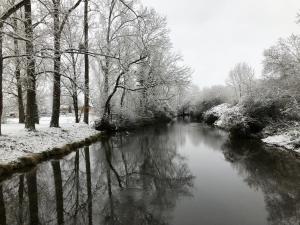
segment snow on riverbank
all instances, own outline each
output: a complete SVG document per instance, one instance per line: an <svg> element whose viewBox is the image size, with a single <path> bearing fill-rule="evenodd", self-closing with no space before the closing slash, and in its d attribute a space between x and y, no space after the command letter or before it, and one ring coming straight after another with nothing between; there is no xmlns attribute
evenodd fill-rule
<svg viewBox="0 0 300 225"><path fill-rule="evenodd" d="M298 128L298 130L294 128L290 128L289 131L283 132L278 132L278 134L270 136L269 136L266 138L262 139L263 142L270 145L273 145L285 148L291 150L293 150L300 153L300 132Z"/></svg>
<svg viewBox="0 0 300 225"><path fill-rule="evenodd" d="M268 124L261 132L263 137L266 137L261 140L266 144L285 148L289 150L292 150L300 153L300 122L291 122L285 121L281 127L280 121ZM210 109L204 113L204 120L208 120L211 118L214 120L213 125L222 129L229 130L236 124L244 124L244 126L248 126L246 121L249 121L249 117L245 113L242 105L232 105L225 103L224 104L218 105ZM273 132L265 132L273 129Z"/></svg>
<svg viewBox="0 0 300 225"><path fill-rule="evenodd" d="M61 128L50 128L49 126L50 118L46 117L40 119L40 124L36 125L37 132L30 132L24 129L24 124L18 124L16 119L8 120L6 124L2 124L2 128L3 136L0 136L0 163L8 163L15 160L20 157L27 155L31 153L37 153L49 150L55 147L61 147L69 143L83 140L88 137L98 134L99 132L87 125L83 123L77 124L74 123L74 118L70 116L62 116L60 120Z"/></svg>

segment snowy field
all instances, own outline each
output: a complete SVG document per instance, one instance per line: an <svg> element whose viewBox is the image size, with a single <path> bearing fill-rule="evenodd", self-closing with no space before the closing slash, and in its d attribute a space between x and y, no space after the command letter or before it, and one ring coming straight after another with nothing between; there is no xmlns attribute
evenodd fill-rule
<svg viewBox="0 0 300 225"><path fill-rule="evenodd" d="M49 128L50 121L50 117L42 117L40 120L40 124L36 125L37 132L30 132L25 129L23 124L19 124L17 119L8 119L7 123L2 124L2 132L3 136L0 136L0 164L8 163L15 160L20 157L27 155L31 153L37 153L49 150L55 147L61 147L69 143L83 140L86 138L99 133L90 126L83 123L75 124L73 116L60 116L60 128Z"/></svg>

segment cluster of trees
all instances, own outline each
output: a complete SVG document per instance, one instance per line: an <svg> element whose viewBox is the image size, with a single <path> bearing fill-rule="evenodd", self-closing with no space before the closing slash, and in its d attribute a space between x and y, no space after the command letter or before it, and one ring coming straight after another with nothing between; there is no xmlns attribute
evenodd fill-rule
<svg viewBox="0 0 300 225"><path fill-rule="evenodd" d="M47 109L47 104L52 101L50 126L59 127L60 106L62 102L67 102L73 106L76 123L80 120L80 103L83 99L84 122L89 123L89 110L92 105L106 123L113 113L125 116L133 115L142 116L151 116L153 111L176 108L178 91L185 88L189 81L190 69L182 64L182 58L172 51L172 46L168 34L166 19L157 14L155 10L147 8L137 1L133 0L108 0L97 2L86 0L5 0L0 7L0 117L12 102L17 102L20 123L25 123L25 127L31 130L35 130L35 125L38 121L40 109Z"/></svg>

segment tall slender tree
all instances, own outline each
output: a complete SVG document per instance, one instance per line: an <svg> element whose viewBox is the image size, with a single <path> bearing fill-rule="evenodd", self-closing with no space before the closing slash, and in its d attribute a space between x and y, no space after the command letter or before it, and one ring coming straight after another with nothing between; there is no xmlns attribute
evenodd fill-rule
<svg viewBox="0 0 300 225"><path fill-rule="evenodd" d="M17 84L17 95L18 105L19 119L19 123L24 123L25 121L25 116L23 100L23 91L21 79L21 72L20 63L20 59L21 58L17 57L15 59L15 76ZM14 52L15 56L16 56L20 55L19 46L19 42L17 38L14 38ZM18 31L18 25L17 16L16 13L14 19L13 17L13 22L14 32L17 33Z"/></svg>
<svg viewBox="0 0 300 225"><path fill-rule="evenodd" d="M27 95L26 114L26 118L25 127L30 130L35 130L35 124L37 121L38 116L37 113L36 90L36 85L35 62L34 56L33 35L32 14L32 10L31 1L27 1L24 7L25 13L25 33L27 41L26 42L26 47L27 69L27 80L26 85Z"/></svg>
<svg viewBox="0 0 300 225"><path fill-rule="evenodd" d="M60 21L60 15L61 1L59 0L53 0L53 24L54 46L54 62L53 89L52 113L50 125L52 127L59 127L60 104L61 98L61 42L61 38L64 27L69 17L69 16L72 12L74 10L78 7L82 0L78 0L66 13L61 22Z"/></svg>
<svg viewBox="0 0 300 225"><path fill-rule="evenodd" d="M89 57L87 53L88 51L88 35L89 31L88 18L88 0L85 0L84 9L84 41L85 53L84 57L85 69L85 82L84 101L84 122L88 124L89 122L89 107L90 109L89 102Z"/></svg>

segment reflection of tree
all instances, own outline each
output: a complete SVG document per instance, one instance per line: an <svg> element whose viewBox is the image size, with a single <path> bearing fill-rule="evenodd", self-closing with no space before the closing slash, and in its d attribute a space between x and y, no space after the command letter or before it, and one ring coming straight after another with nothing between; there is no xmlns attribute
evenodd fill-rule
<svg viewBox="0 0 300 225"><path fill-rule="evenodd" d="M75 155L74 166L74 177L75 189L74 187L75 195L75 202L74 217L73 215L74 220L74 224L77 224L77 218L79 207L79 188L80 186L79 181L80 183L79 176L79 150L77 150Z"/></svg>
<svg viewBox="0 0 300 225"><path fill-rule="evenodd" d="M0 188L0 208L5 203L6 213L0 213L0 219L6 216L6 224L105 224L114 225L167 224L169 214L174 207L178 197L182 195L189 195L193 179L182 157L177 152L177 138L171 135L167 127L161 129L148 129L144 132L129 136L119 135L105 140L88 148L81 149L62 159L43 164L26 175L16 176L3 183L3 194ZM10 210L12 208L17 210Z"/></svg>
<svg viewBox="0 0 300 225"><path fill-rule="evenodd" d="M135 137L125 137L131 140L127 143L123 143L123 135L103 142L103 146L109 166L110 170L107 171L108 189L108 197L103 212L103 224L125 224L130 224L134 225L143 224L167 224L167 215L174 207L177 199L179 195L185 195L189 193L193 178L190 173L182 157L176 152L176 138L173 138L163 131L154 130L150 130L139 135L135 134ZM116 181L121 178L121 182L126 184L126 188L119 192L114 187L110 171L115 174ZM114 155L113 159L109 158Z"/></svg>
<svg viewBox="0 0 300 225"><path fill-rule="evenodd" d="M39 224L39 218L38 201L37 182L37 176L36 178L37 173L36 169L33 169L32 171L26 174L27 186L28 190L29 208L29 216L30 220L29 224L35 225Z"/></svg>
<svg viewBox="0 0 300 225"><path fill-rule="evenodd" d="M23 218L24 220L23 215L23 210L24 194L24 175L20 175L19 178L19 182L18 197L19 201L18 208L18 222L19 224L23 224L24 223Z"/></svg>
<svg viewBox="0 0 300 225"><path fill-rule="evenodd" d="M227 135L226 132L207 126L206 125L200 126L199 127L198 123L195 129L192 129L188 128L187 131L192 142L196 147L197 145L198 147L199 143L203 143L208 146L215 150L219 150L222 145L226 140L227 139Z"/></svg>
<svg viewBox="0 0 300 225"><path fill-rule="evenodd" d="M84 150L85 156L86 172L87 194L88 212L88 217L89 225L92 225L92 192L91 187L92 189L91 182L91 175L90 160L89 147L85 147Z"/></svg>
<svg viewBox="0 0 300 225"><path fill-rule="evenodd" d="M63 195L62 180L60 162L58 161L52 161L52 165L54 177L55 192L56 200L56 210L57 220L57 224L61 225L64 224L64 218Z"/></svg>
<svg viewBox="0 0 300 225"><path fill-rule="evenodd" d="M6 213L4 200L3 193L3 188L1 184L0 187L0 224L2 225L6 225Z"/></svg>
<svg viewBox="0 0 300 225"><path fill-rule="evenodd" d="M249 186L256 189L260 188L264 192L266 207L269 214L268 220L270 224L275 225L296 224L299 222L300 214L300 162L292 156L284 152L266 150L258 143L254 141L250 141L244 142L231 140L224 145L223 147L225 158L246 178L245 180Z"/></svg>

